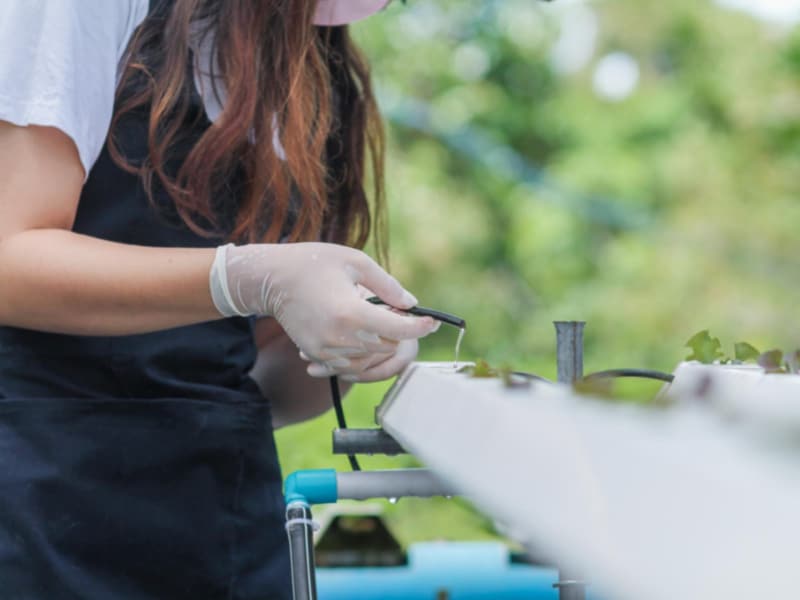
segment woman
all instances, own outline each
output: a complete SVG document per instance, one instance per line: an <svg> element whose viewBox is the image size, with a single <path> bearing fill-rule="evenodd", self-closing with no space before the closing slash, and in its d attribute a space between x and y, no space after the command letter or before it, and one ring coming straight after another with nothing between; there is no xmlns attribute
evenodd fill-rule
<svg viewBox="0 0 800 600"><path fill-rule="evenodd" d="M385 379L397 373L416 356L417 339L435 330L435 322L381 309L362 299L372 293L399 309L412 307L415 298L359 249L381 218L380 193L371 212L363 184L367 153L380 191L381 141L367 70L341 25L384 8L385 0L5 0L0 5L0 465L0 586L3 598L60 600L285 598L290 595L280 476L271 428L318 414L329 407L325 377L336 373L349 382Z"/></svg>

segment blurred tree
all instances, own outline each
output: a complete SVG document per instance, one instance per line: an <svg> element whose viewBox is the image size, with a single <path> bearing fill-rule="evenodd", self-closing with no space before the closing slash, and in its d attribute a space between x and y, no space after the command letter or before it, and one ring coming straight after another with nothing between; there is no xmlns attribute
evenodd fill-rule
<svg viewBox="0 0 800 600"><path fill-rule="evenodd" d="M536 3L529 0L410 0L406 6L394 2L385 13L354 28L372 62L390 125L389 189L394 273L427 305L458 313L469 321L462 357L482 357L555 376L553 319L586 319L587 371L626 366L671 370L686 354L684 343L694 332L708 328L723 340L748 340L760 347L800 347L797 301L800 287L800 33L722 9L710 0L599 0L589 3ZM422 343L422 359L451 358L455 335L444 330ZM601 61L613 54L635 67L598 83ZM348 408L367 423L381 393L361 394ZM619 87L622 76L633 77L632 93L613 100L597 92L599 84ZM291 468L291 445L282 445L284 460ZM476 535L485 535L485 524L475 524Z"/></svg>

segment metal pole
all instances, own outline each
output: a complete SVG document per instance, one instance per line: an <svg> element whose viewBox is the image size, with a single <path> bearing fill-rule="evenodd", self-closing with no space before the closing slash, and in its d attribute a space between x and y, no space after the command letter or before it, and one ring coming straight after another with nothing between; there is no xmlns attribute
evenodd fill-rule
<svg viewBox="0 0 800 600"><path fill-rule="evenodd" d="M585 322L581 321L555 321L557 348L557 382L572 384L583 377L583 333Z"/></svg>
<svg viewBox="0 0 800 600"><path fill-rule="evenodd" d="M556 330L557 352L557 382L571 384L583 378L583 333L585 322L581 321L555 321L554 325ZM559 582L553 585L559 592L559 600L585 600L586 594L586 583L574 577L567 571L559 568Z"/></svg>
<svg viewBox="0 0 800 600"><path fill-rule="evenodd" d="M386 432L382 429L349 429L334 429L333 434L333 453L350 455L361 454L377 454L394 455L406 453L400 444Z"/></svg>
<svg viewBox="0 0 800 600"><path fill-rule="evenodd" d="M290 564L293 596L294 600L317 600L313 539L313 522L310 507L307 503L300 501L294 501L289 503L286 510L286 530L289 538Z"/></svg>

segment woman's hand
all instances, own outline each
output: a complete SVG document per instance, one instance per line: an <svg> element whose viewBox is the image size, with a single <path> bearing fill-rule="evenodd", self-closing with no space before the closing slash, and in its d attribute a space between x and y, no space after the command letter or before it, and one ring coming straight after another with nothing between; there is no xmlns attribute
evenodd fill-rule
<svg viewBox="0 0 800 600"><path fill-rule="evenodd" d="M402 309L412 308L417 300L363 252L343 246L324 243L297 243L293 244L255 244L240 246L227 245L219 248L211 272L212 297L219 311L225 316L273 315L310 363L307 373L317 377L340 375L350 381L371 381L391 377L417 356L417 339L437 330L439 323L427 317L421 318L398 313L364 301L362 287L381 298L389 305Z"/></svg>
<svg viewBox="0 0 800 600"><path fill-rule="evenodd" d="M308 376L308 362L298 355L296 346L273 318L256 319L254 331L256 344L259 349L256 361L250 375L270 402L273 425L275 429L313 418L331 409L331 390L328 381ZM376 371L363 372L357 379L373 380L384 379L395 374L416 354L417 343L414 339L398 343L398 360L393 366L388 360L381 365L375 365ZM350 388L350 382L340 381L339 386L343 398Z"/></svg>
<svg viewBox="0 0 800 600"><path fill-rule="evenodd" d="M341 380L349 382L371 382L385 380L398 374L417 357L419 343L415 340L404 340L396 343L393 352L381 352L358 359L361 363L359 375L342 375ZM307 373L315 377L323 377L335 374L335 369L324 363L314 363L308 367ZM374 294L359 284L358 289L361 296L365 301ZM398 315L403 313L385 305L379 305L382 309L395 311ZM311 361L302 351L299 356L306 361ZM434 326L438 329L440 324L438 323Z"/></svg>
<svg viewBox="0 0 800 600"><path fill-rule="evenodd" d="M348 382L373 382L388 379L400 373L416 358L418 351L418 340L405 340L398 342L393 353L378 353L361 359L358 366L362 370L357 374L350 374L342 375L341 379ZM307 369L308 374L314 377L324 377L336 374L335 369L324 363L313 362ZM302 352L300 357L306 360L311 360Z"/></svg>

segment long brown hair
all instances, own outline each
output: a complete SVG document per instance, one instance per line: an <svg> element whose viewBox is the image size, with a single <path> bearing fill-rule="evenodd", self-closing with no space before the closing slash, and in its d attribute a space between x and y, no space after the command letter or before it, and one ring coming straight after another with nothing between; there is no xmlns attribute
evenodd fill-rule
<svg viewBox="0 0 800 600"><path fill-rule="evenodd" d="M118 165L141 176L151 197L155 182L167 190L181 219L197 234L212 236L220 233L219 198L237 176L242 184L228 238L240 242L260 242L324 240L362 248L372 232L379 259L386 259L383 171L384 140L367 64L351 40L346 27L313 27L315 0L161 0L130 41L127 63L118 87L118 102L111 128L110 151ZM189 113L191 94L192 37L199 26L213 32L218 71L210 75L224 83L226 98L221 115L192 145L183 163L173 172L167 167L176 147L183 143L182 126ZM126 157L112 135L119 120L134 110L149 110L147 159L135 162ZM371 207L365 189L368 159L373 189ZM278 136L283 155L273 141Z"/></svg>

